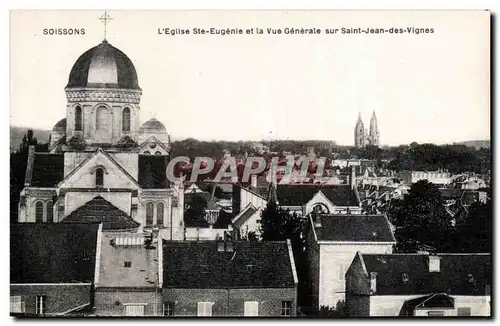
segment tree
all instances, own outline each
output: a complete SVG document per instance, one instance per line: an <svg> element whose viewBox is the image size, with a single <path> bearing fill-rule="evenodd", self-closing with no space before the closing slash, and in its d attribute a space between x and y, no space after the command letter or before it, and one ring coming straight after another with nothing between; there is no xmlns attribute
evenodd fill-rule
<svg viewBox="0 0 500 326"><path fill-rule="evenodd" d="M188 207L185 211L184 218L186 225L191 226L204 226L209 224L204 218L205 214L205 210L207 206L206 200L202 197L197 195L193 195L190 202Z"/></svg>
<svg viewBox="0 0 500 326"><path fill-rule="evenodd" d="M466 221L457 225L454 234L453 241L448 249L451 252L462 252L475 253L482 252L491 253L493 246L493 218L492 203L490 199L486 203L476 202L470 206Z"/></svg>
<svg viewBox="0 0 500 326"><path fill-rule="evenodd" d="M420 245L430 246L439 250L446 248L451 240L453 228L452 223L452 216L446 212L440 192L436 186L426 180L422 180L412 185L407 196L401 201L394 203L389 213L392 222L396 228L395 233L397 242L396 251L405 252L413 252L417 251Z"/></svg>
<svg viewBox="0 0 500 326"><path fill-rule="evenodd" d="M263 241L281 241L289 239L293 242L300 240L300 234L302 226L301 218L296 213L292 213L288 210L284 210L271 201L261 214L261 233Z"/></svg>

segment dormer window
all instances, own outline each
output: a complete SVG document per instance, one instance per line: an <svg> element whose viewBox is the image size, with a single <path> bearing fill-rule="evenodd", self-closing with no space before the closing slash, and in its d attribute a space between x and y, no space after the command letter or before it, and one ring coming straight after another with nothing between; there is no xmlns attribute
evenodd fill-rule
<svg viewBox="0 0 500 326"><path fill-rule="evenodd" d="M103 188L104 186L104 170L101 168L97 168L95 171L95 176L96 188Z"/></svg>
<svg viewBox="0 0 500 326"><path fill-rule="evenodd" d="M402 273L402 279L403 283L408 283L409 281L409 277L407 273Z"/></svg>

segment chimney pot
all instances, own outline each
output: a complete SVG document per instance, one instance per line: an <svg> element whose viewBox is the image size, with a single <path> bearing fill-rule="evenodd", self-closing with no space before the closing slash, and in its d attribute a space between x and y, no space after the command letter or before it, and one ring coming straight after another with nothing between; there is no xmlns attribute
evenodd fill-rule
<svg viewBox="0 0 500 326"><path fill-rule="evenodd" d="M376 293L377 281L377 273L375 272L371 272L370 275L370 292L372 293Z"/></svg>

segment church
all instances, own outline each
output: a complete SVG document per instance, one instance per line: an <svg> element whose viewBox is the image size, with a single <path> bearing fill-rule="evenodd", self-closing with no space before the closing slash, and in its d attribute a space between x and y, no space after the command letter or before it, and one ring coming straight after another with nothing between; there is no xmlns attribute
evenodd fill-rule
<svg viewBox="0 0 500 326"><path fill-rule="evenodd" d="M103 231L121 232L158 233L165 240L184 240L183 208L184 204L183 187L181 183L175 184L170 183L166 174L170 148L170 137L164 125L154 118L141 124L139 120L140 104L142 91L139 86L137 72L131 60L121 51L105 41L83 53L76 61L71 69L65 91L67 100L66 117L57 122L51 132L49 143L50 153L38 153L30 147L24 186L19 207L19 222L55 223L103 223Z"/></svg>
<svg viewBox="0 0 500 326"><path fill-rule="evenodd" d="M369 131L365 129L360 113L358 116L354 131L354 139L355 147L361 148L369 145L374 146L380 146L380 133L378 128L378 124L375 112L374 110L372 116L370 120L370 126Z"/></svg>

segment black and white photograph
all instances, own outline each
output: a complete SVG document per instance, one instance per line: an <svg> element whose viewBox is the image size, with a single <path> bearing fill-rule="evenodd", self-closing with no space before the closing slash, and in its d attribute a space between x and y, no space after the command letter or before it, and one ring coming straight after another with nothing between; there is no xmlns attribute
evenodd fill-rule
<svg viewBox="0 0 500 326"><path fill-rule="evenodd" d="M491 47L492 13L488 10L44 10L15 9L9 13L10 179L9 263L10 317L15 319L180 317L285 318L492 318L493 259Z"/></svg>

